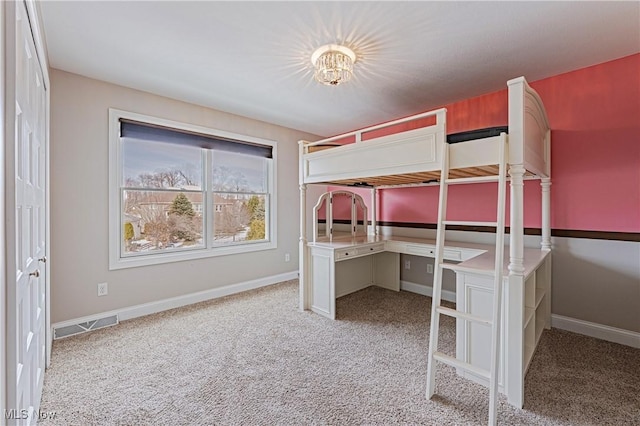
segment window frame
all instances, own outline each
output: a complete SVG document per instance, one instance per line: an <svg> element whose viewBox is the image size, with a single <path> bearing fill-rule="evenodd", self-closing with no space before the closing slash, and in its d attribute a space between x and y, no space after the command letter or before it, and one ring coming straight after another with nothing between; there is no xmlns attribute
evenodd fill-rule
<svg viewBox="0 0 640 426"><path fill-rule="evenodd" d="M277 142L273 141L192 124L185 123L117 109L109 107L109 179L108 183L109 203L109 269L113 270L182 261L268 250L277 248ZM123 167L120 131L120 119L124 119L222 138L269 146L272 150L272 160L267 162L268 196L268 212L265 216L269 239L224 245L215 244L209 234L213 228L214 211L212 193L211 177L206 164L203 169L204 197L203 204L204 214L203 237L204 246L187 250L155 253L146 253L142 255L123 255L122 232L122 200L121 191L123 187L122 177ZM209 152L204 157L211 157L213 153Z"/></svg>

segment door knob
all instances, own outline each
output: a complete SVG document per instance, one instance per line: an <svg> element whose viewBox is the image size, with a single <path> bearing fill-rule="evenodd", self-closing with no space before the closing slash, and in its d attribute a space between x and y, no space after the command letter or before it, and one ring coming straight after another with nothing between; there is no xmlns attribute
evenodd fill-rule
<svg viewBox="0 0 640 426"><path fill-rule="evenodd" d="M36 271L30 273L29 276L33 276L37 278L40 276L40 272L39 269L34 270Z"/></svg>
<svg viewBox="0 0 640 426"><path fill-rule="evenodd" d="M48 257L44 256L43 257L38 259L40 262L45 263L47 262L47 258Z"/></svg>

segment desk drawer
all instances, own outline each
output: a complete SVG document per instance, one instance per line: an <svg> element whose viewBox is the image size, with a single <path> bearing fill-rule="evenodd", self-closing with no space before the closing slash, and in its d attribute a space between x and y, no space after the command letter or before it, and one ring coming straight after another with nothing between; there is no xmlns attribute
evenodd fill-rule
<svg viewBox="0 0 640 426"><path fill-rule="evenodd" d="M384 244L377 244L375 245L367 246L353 247L336 250L335 255L335 261L356 257L363 256L379 252L384 251Z"/></svg>
<svg viewBox="0 0 640 426"><path fill-rule="evenodd" d="M352 248L348 248L336 250L335 255L335 261L347 258L356 257L357 257L358 253L358 249L355 247L350 247Z"/></svg>
<svg viewBox="0 0 640 426"><path fill-rule="evenodd" d="M424 245L420 245L406 244L404 253L414 255L426 257L435 257L435 249L431 247Z"/></svg>
<svg viewBox="0 0 640 426"><path fill-rule="evenodd" d="M358 249L359 253L363 255L368 253L370 254L384 251L385 247L383 243L379 244L365 247L361 247Z"/></svg>
<svg viewBox="0 0 640 426"><path fill-rule="evenodd" d="M436 253L435 247L427 244L415 244L392 241L387 241L387 250L395 252L418 256L434 258ZM444 259L458 261L462 260L462 253L460 250L452 249L446 249L445 247L443 255Z"/></svg>

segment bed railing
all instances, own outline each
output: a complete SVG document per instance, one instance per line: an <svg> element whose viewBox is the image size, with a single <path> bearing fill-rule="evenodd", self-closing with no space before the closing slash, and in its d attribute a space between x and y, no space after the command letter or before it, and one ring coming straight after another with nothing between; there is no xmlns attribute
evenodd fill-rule
<svg viewBox="0 0 640 426"><path fill-rule="evenodd" d="M429 117L433 117L436 119L431 123L415 126L412 130L417 128L426 127L433 125L444 125L446 118L446 108L439 109L403 118L373 126L323 139L315 142L304 142L305 154L309 153L309 148L316 146L334 144L337 142L342 142L335 145L344 145L352 143L359 143L368 140L375 138L363 139L363 135L391 127L399 127L403 124L414 122L418 122ZM386 136L391 136L396 133L391 131ZM377 139L384 136L379 136Z"/></svg>
<svg viewBox="0 0 640 426"><path fill-rule="evenodd" d="M414 116L374 126L310 143L305 141L300 141L300 183L316 183L346 179L365 179L369 177L388 175L400 175L438 169L440 155L446 136L446 109L439 109ZM352 143L342 144L325 149L314 150L313 148L334 144L351 139Z"/></svg>

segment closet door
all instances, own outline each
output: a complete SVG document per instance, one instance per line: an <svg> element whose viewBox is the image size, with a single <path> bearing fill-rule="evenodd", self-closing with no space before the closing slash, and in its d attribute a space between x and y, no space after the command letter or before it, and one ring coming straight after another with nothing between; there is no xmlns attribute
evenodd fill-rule
<svg viewBox="0 0 640 426"><path fill-rule="evenodd" d="M46 145L47 101L42 69L36 51L28 16L24 2L14 2L15 14L10 8L5 9L7 22L15 15L15 81L8 74L5 80L8 86L13 82L15 89L15 124L12 148L7 148L7 201L6 205L7 229L7 360L7 406L6 421L17 424L35 424L38 419L38 412L43 383L46 358L46 250L47 245L46 218L47 154ZM14 49L5 44L6 53L10 53ZM12 181L15 185L13 191L9 187ZM12 139L5 135L8 144Z"/></svg>

